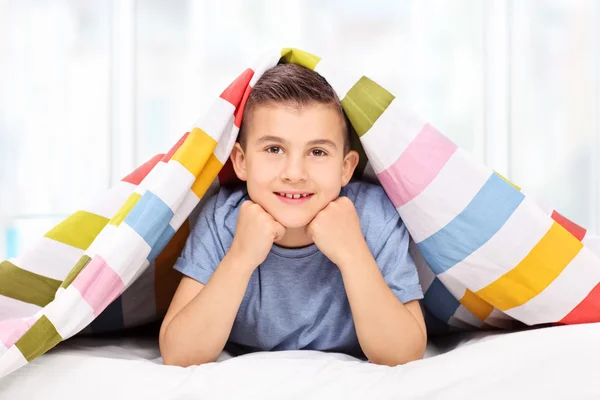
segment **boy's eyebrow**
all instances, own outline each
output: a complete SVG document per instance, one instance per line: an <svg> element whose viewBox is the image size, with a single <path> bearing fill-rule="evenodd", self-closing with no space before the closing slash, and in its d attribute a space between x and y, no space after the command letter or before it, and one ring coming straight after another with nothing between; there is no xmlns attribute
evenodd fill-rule
<svg viewBox="0 0 600 400"><path fill-rule="evenodd" d="M271 135L265 135L256 140L256 144L259 145L266 142L274 142L284 144L287 142L283 138ZM308 142L308 146L323 145L327 145L333 148L333 149L337 149L336 144L332 141L328 139L319 139Z"/></svg>
<svg viewBox="0 0 600 400"><path fill-rule="evenodd" d="M270 135L266 135L257 139L256 144L260 145L261 144L267 142L274 142L283 144L287 142L282 138L276 136Z"/></svg>
<svg viewBox="0 0 600 400"><path fill-rule="evenodd" d="M328 139L318 139L316 140L311 141L307 144L310 146L321 145L327 145L333 148L333 149L337 149L337 148L336 144L332 141Z"/></svg>

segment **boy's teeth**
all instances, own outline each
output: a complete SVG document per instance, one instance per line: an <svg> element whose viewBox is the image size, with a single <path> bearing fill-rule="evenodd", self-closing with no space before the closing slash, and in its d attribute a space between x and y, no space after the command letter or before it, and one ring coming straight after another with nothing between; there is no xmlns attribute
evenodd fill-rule
<svg viewBox="0 0 600 400"><path fill-rule="evenodd" d="M278 194L283 197L294 199L304 198L308 196L310 194L291 194L280 192Z"/></svg>

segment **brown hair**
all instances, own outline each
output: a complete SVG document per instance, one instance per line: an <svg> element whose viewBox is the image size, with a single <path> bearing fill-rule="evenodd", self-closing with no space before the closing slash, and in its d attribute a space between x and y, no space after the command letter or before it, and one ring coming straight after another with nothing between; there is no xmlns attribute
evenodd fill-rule
<svg viewBox="0 0 600 400"><path fill-rule="evenodd" d="M331 85L319 73L299 65L291 64L279 64L265 71L253 88L246 103L242 123L238 137L238 141L245 150L246 143L246 131L250 115L257 106L269 104L283 104L298 108L314 103L329 105L339 112L343 125L344 147L344 155L350 151L350 142L351 126L342 108L341 102Z"/></svg>

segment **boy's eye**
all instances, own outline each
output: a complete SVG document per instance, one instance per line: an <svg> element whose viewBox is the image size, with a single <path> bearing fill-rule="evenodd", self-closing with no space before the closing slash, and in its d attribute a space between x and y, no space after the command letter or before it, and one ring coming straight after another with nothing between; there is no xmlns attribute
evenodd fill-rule
<svg viewBox="0 0 600 400"><path fill-rule="evenodd" d="M277 146L270 146L272 147L269 147L265 150L269 153L276 154L278 154L282 151L281 147Z"/></svg>
<svg viewBox="0 0 600 400"><path fill-rule="evenodd" d="M311 151L311 155L315 156L320 157L327 155L328 154L324 151L320 149L315 149Z"/></svg>

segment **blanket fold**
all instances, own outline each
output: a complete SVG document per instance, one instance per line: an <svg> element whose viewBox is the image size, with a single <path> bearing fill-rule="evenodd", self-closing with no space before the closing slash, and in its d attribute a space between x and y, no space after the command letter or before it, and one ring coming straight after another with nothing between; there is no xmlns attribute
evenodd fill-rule
<svg viewBox="0 0 600 400"><path fill-rule="evenodd" d="M205 114L167 153L153 157L96 199L87 207L74 213L44 235L32 248L15 258L0 262L0 378L23 366L66 339L80 333L115 332L162 319L181 277L173 268L190 231L190 218L204 200L221 186L236 182L228 157L236 140L248 95L265 70L279 63L296 63L319 72L333 86L356 133L351 146L362 155L356 177L381 183L411 234L411 253L417 265L425 296L422 302L430 334L469 329L509 329L521 325L570 324L600 321L600 240L557 212L538 203L511 182L479 162L397 100L394 95L373 80L301 50L288 48L263 56L228 86Z"/></svg>

